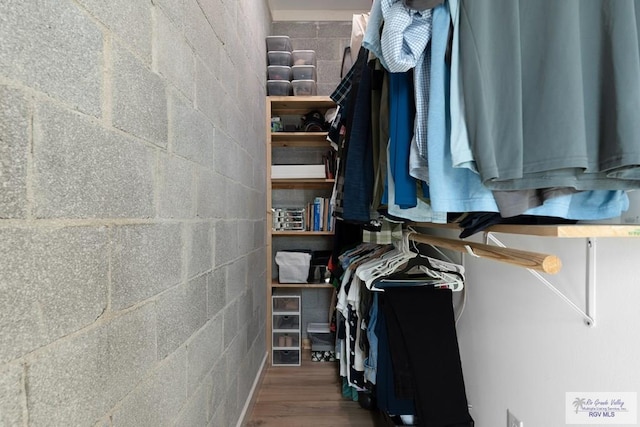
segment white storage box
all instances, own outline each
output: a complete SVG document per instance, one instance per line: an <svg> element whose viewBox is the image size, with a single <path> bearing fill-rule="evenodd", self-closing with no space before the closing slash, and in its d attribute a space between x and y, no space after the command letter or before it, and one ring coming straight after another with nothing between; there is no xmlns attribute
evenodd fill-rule
<svg viewBox="0 0 640 427"><path fill-rule="evenodd" d="M326 178L325 165L310 165L305 164L301 165L271 165L271 179L322 179Z"/></svg>
<svg viewBox="0 0 640 427"><path fill-rule="evenodd" d="M280 283L306 283L309 275L311 255L311 253L278 251L275 257L276 264L278 265L278 279Z"/></svg>

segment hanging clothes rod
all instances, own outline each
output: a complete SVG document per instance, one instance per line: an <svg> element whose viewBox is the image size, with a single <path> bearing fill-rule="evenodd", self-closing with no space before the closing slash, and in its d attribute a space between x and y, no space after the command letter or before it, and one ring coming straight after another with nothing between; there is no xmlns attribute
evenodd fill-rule
<svg viewBox="0 0 640 427"><path fill-rule="evenodd" d="M486 244L478 243L416 233L411 233L407 238L415 242L428 244L464 253L469 253L479 257L486 258L552 274L558 273L561 268L561 261L557 256L509 248L498 247Z"/></svg>

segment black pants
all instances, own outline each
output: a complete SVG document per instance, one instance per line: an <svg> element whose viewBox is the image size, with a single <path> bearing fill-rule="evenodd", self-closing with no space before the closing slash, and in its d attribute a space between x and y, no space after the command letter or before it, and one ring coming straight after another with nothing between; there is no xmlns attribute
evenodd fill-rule
<svg viewBox="0 0 640 427"><path fill-rule="evenodd" d="M402 361L408 360L413 382L414 398L419 426L428 427L473 426L473 420L469 414L456 333L451 291L424 286L386 289L380 305L385 314L389 333L388 337L392 358Z"/></svg>

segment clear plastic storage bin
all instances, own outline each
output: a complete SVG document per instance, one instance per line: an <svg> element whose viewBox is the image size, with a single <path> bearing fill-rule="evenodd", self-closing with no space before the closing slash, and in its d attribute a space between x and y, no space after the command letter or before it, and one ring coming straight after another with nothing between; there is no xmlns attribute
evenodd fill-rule
<svg viewBox="0 0 640 427"><path fill-rule="evenodd" d="M312 80L317 81L316 67L312 65L294 65L292 68L292 74L293 80Z"/></svg>
<svg viewBox="0 0 640 427"><path fill-rule="evenodd" d="M268 80L267 83L267 92L269 96L286 96L291 95L292 89L292 85L290 81L286 80Z"/></svg>
<svg viewBox="0 0 640 427"><path fill-rule="evenodd" d="M291 67L286 66L271 65L267 67L268 75L268 80L291 80L292 74Z"/></svg>
<svg viewBox="0 0 640 427"><path fill-rule="evenodd" d="M293 94L296 96L315 96L317 93L317 88L315 80L294 80L291 82L293 89Z"/></svg>
<svg viewBox="0 0 640 427"><path fill-rule="evenodd" d="M314 50L293 50L292 53L292 59L293 65L316 65L316 54Z"/></svg>
<svg viewBox="0 0 640 427"><path fill-rule="evenodd" d="M291 52L285 51L269 51L268 54L268 65L272 65L291 66L292 62L292 56Z"/></svg>
<svg viewBox="0 0 640 427"><path fill-rule="evenodd" d="M335 351L335 341L334 334L330 330L329 323L309 323L307 326L307 336L311 339L312 347L312 351Z"/></svg>
<svg viewBox="0 0 640 427"><path fill-rule="evenodd" d="M277 35L273 36L266 36L267 51L287 51L292 52L292 47L291 42L289 36L283 35Z"/></svg>

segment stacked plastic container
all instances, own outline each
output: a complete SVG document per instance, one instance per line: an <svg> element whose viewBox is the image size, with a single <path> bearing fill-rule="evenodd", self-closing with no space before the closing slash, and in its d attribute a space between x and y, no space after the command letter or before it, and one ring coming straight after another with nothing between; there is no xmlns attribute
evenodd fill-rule
<svg viewBox="0 0 640 427"><path fill-rule="evenodd" d="M291 78L292 80L292 72L291 68L292 62L292 46L289 36L268 36L266 39L268 55L268 64L267 71L268 75L267 86L267 93L271 96L286 96L291 95L292 91Z"/></svg>
<svg viewBox="0 0 640 427"><path fill-rule="evenodd" d="M292 86L294 95L303 96L311 96L317 94L317 88L316 57L315 51L311 50L292 50L292 57L293 64L292 69Z"/></svg>
<svg viewBox="0 0 640 427"><path fill-rule="evenodd" d="M268 55L268 67L267 93L271 96L285 96L293 94L299 96L311 96L317 94L316 54L314 50L292 50L292 45L289 36L268 36L266 39Z"/></svg>

